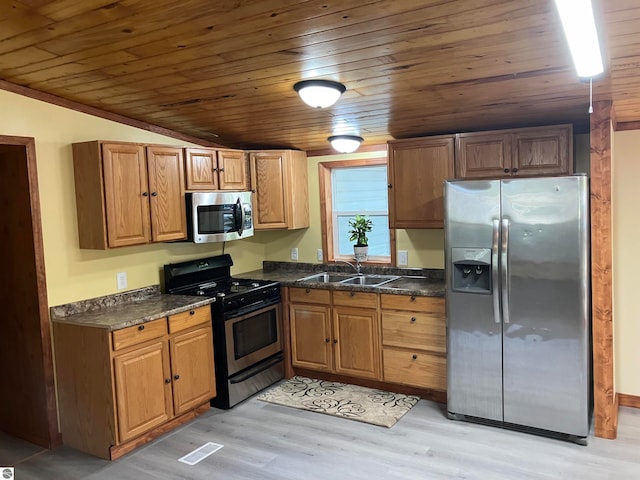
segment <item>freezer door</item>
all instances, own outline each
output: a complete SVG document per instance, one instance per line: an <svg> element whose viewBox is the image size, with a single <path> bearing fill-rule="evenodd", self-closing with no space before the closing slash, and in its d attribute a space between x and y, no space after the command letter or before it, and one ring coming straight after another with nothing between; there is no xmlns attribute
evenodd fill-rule
<svg viewBox="0 0 640 480"><path fill-rule="evenodd" d="M497 230L500 217L500 181L445 181L445 241L447 336L447 369L448 373L447 404L448 412L502 421L502 327L499 308L494 309L499 291L496 284L498 243ZM488 259L491 276L490 282L476 281L475 276L480 280ZM463 271L455 271L462 266Z"/></svg>
<svg viewBox="0 0 640 480"><path fill-rule="evenodd" d="M503 239L507 239L502 256L507 261L503 289L502 306L504 310L503 344L504 418L505 422L587 437L589 425L589 295L588 232L589 220L587 179L584 175L567 177L502 180Z"/></svg>

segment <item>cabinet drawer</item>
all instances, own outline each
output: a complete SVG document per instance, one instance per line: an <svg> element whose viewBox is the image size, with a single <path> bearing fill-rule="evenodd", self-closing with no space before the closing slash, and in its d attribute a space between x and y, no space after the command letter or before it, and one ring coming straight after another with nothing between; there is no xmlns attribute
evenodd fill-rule
<svg viewBox="0 0 640 480"><path fill-rule="evenodd" d="M330 290L307 288L290 288L290 302L316 303L330 305Z"/></svg>
<svg viewBox="0 0 640 480"><path fill-rule="evenodd" d="M163 336L167 333L167 325L166 318L156 320L152 321L115 331L112 333L113 345L113 350L117 350L141 343L151 339Z"/></svg>
<svg viewBox="0 0 640 480"><path fill-rule="evenodd" d="M416 350L414 351L401 349L383 348L384 380L390 382L398 383L441 391L446 391L447 382L446 357L426 353Z"/></svg>
<svg viewBox="0 0 640 480"><path fill-rule="evenodd" d="M382 320L383 344L397 347L428 350L433 352L442 353L446 353L446 329L444 317L440 314L428 314L412 312L389 312L383 311Z"/></svg>
<svg viewBox="0 0 640 480"><path fill-rule="evenodd" d="M409 296L405 295L381 294L381 308L384 309L407 310L420 312L445 313L445 299L440 297Z"/></svg>
<svg viewBox="0 0 640 480"><path fill-rule="evenodd" d="M333 301L334 305L369 308L377 309L377 293L366 293L354 291L333 291Z"/></svg>
<svg viewBox="0 0 640 480"><path fill-rule="evenodd" d="M173 334L180 331L185 330L194 326L202 324L211 324L211 309L208 305L204 307L201 307L169 316L169 333Z"/></svg>

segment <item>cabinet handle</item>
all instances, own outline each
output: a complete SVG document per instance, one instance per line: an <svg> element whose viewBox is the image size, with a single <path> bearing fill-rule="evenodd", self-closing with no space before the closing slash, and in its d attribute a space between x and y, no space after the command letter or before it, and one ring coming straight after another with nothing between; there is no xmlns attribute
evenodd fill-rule
<svg viewBox="0 0 640 480"><path fill-rule="evenodd" d="M171 379L165 379L165 384L169 384L171 383Z"/></svg>
<svg viewBox="0 0 640 480"><path fill-rule="evenodd" d="M350 296L353 297L356 295L356 292L352 292L354 291L350 292Z"/></svg>
<svg viewBox="0 0 640 480"><path fill-rule="evenodd" d="M514 173L517 173L518 172L518 168L516 167L512 169L513 174Z"/></svg>
<svg viewBox="0 0 640 480"><path fill-rule="evenodd" d="M221 172L224 172L224 167L218 169L220 173Z"/></svg>
<svg viewBox="0 0 640 480"><path fill-rule="evenodd" d="M152 192L151 195L152 197L156 197L158 195L157 192Z"/></svg>
<svg viewBox="0 0 640 480"><path fill-rule="evenodd" d="M195 311L193 310L192 310L188 313L191 315L195 315Z"/></svg>
<svg viewBox="0 0 640 480"><path fill-rule="evenodd" d="M412 302L415 302L416 298L416 296L412 295L410 298L411 303Z"/></svg>
<svg viewBox="0 0 640 480"><path fill-rule="evenodd" d="M326 338L325 341L325 343L330 343L330 339L328 338Z"/></svg>
<svg viewBox="0 0 640 480"><path fill-rule="evenodd" d="M174 374L174 379L177 380L179 380L180 379L180 375L176 374L175 376Z"/></svg>
<svg viewBox="0 0 640 480"><path fill-rule="evenodd" d="M510 170L507 168L505 168L504 171L504 173L509 173Z"/></svg>
<svg viewBox="0 0 640 480"><path fill-rule="evenodd" d="M412 322L416 322L416 317L411 317L410 321Z"/></svg>
<svg viewBox="0 0 640 480"><path fill-rule="evenodd" d="M254 189L251 190L252 193L256 193L256 190Z"/></svg>
<svg viewBox="0 0 640 480"><path fill-rule="evenodd" d="M417 359L417 355L415 354L413 354L412 357L413 360L416 360Z"/></svg>
<svg viewBox="0 0 640 480"><path fill-rule="evenodd" d="M392 188L392 184L388 184L388 188L391 189Z"/></svg>
<svg viewBox="0 0 640 480"><path fill-rule="evenodd" d="M147 197L149 196L148 192L143 192L142 195L143 197Z"/></svg>
<svg viewBox="0 0 640 480"><path fill-rule="evenodd" d="M217 172L218 170L217 166L216 168L215 166L213 169L213 172Z"/></svg>
<svg viewBox="0 0 640 480"><path fill-rule="evenodd" d="M139 332L140 331L144 330L145 326L143 325L139 325L138 328Z"/></svg>
<svg viewBox="0 0 640 480"><path fill-rule="evenodd" d="M333 341L334 344L337 344L338 342L337 338L336 340L335 338Z"/></svg>
<svg viewBox="0 0 640 480"><path fill-rule="evenodd" d="M305 293L308 294L310 293L310 288L306 288Z"/></svg>

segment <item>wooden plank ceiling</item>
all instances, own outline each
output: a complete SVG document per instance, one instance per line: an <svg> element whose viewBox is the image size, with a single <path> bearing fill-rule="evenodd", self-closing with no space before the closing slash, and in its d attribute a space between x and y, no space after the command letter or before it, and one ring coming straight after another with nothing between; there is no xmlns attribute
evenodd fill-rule
<svg viewBox="0 0 640 480"><path fill-rule="evenodd" d="M365 145L428 134L543 124L573 122L578 130L588 126L589 85L577 79L552 0L153 0L3 0L0 12L0 79L223 145L245 148L284 147L311 150L328 148L327 136L337 133L355 133L365 137ZM594 0L607 62L606 74L594 82L594 98L612 100L619 123L640 121L640 2L636 0ZM345 83L347 91L334 107L317 111L303 104L291 87L296 81L321 77Z"/></svg>

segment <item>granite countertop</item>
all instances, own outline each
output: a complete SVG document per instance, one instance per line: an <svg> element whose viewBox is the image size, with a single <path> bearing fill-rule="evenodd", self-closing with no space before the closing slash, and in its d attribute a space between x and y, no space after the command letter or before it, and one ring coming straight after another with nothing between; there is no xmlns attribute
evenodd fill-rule
<svg viewBox="0 0 640 480"><path fill-rule="evenodd" d="M215 298L207 298L191 296L162 294L158 285L117 294L51 307L51 320L54 322L74 324L106 329L113 331L147 322L214 303Z"/></svg>
<svg viewBox="0 0 640 480"><path fill-rule="evenodd" d="M398 275L398 279L377 287L336 283L307 282L300 279L314 274L329 271L357 275L355 271L347 265L333 264L311 264L288 262L264 262L263 269L233 275L233 277L260 280L271 280L280 282L283 286L369 292L403 295L444 297L445 291L444 270L362 266L362 273L367 274Z"/></svg>

